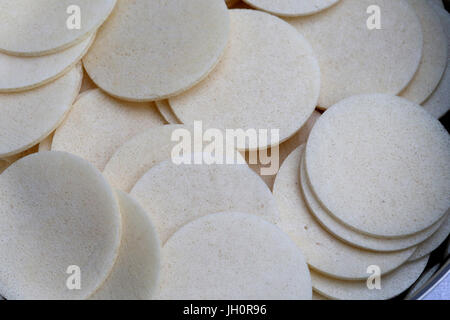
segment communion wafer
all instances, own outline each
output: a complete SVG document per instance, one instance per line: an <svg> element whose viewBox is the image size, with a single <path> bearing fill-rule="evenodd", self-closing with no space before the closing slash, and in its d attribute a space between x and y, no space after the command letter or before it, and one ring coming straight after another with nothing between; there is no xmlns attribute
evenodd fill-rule
<svg viewBox="0 0 450 320"><path fill-rule="evenodd" d="M309 211L303 198L300 185L299 172L301 155L303 151L303 145L295 150L284 162L276 178L273 193L278 205L280 213L280 220L279 227L290 236L302 251L310 267L323 273L336 278L354 280L367 279L367 268L371 265L379 265L382 274L390 272L405 262L414 252L415 248L394 252L380 253L363 250L346 244L340 241L323 229Z"/></svg>
<svg viewBox="0 0 450 320"><path fill-rule="evenodd" d="M94 89L83 93L74 105L70 113L61 126L56 131L52 143L52 150L69 152L77 155L89 161L96 166L99 170L103 170L106 164L117 148L135 135L152 127L163 125L163 122L154 105L150 103L141 103L120 101L107 95L98 89Z"/></svg>
<svg viewBox="0 0 450 320"><path fill-rule="evenodd" d="M94 34L79 44L60 52L40 57L18 57L0 53L0 93L26 91L45 84L59 77L72 68L78 62L79 62L94 40L95 36Z"/></svg>
<svg viewBox="0 0 450 320"><path fill-rule="evenodd" d="M427 100L422 104L425 109L429 112L436 118L440 118L446 114L450 109L450 104L448 103L450 100L450 68L449 57L447 60L447 66L443 76L437 88ZM438 7L434 4L433 8L439 16L441 23L443 24L447 39L447 54L450 55L450 18L449 13L445 10Z"/></svg>
<svg viewBox="0 0 450 320"><path fill-rule="evenodd" d="M443 9L444 9L444 5L443 0L426 0L433 5L437 6Z"/></svg>
<svg viewBox="0 0 450 320"><path fill-rule="evenodd" d="M163 100L161 101L156 101L155 103L159 111L168 124L181 124L181 121L178 120L172 110L168 101L169 100Z"/></svg>
<svg viewBox="0 0 450 320"><path fill-rule="evenodd" d="M423 257L429 254L439 247L445 240L449 236L450 232L450 218L447 213L447 216L444 221L444 222L436 232L429 238L419 245L418 245L416 250L413 254L409 259L409 261L414 261Z"/></svg>
<svg viewBox="0 0 450 320"><path fill-rule="evenodd" d="M84 299L93 293L107 277L116 259L121 237L121 220L118 206L112 190L99 171L87 162L70 154L58 152L44 152L31 155L18 161L8 168L0 177L0 250L2 257L0 268L1 293L8 299ZM70 277L78 267L81 274L82 287L78 290L69 290Z"/></svg>
<svg viewBox="0 0 450 320"><path fill-rule="evenodd" d="M138 0L136 1L118 0L116 8L111 16L98 33L96 42L83 60L85 68L93 81L102 89L114 96L133 101L148 101L161 100L180 93L201 81L214 67L223 53L229 35L229 17L227 8L223 0L201 0L179 1L175 0L157 1Z"/></svg>
<svg viewBox="0 0 450 320"><path fill-rule="evenodd" d="M88 0L18 0L14 1L6 0L0 0L0 9L2 16L0 23L0 51L13 55L24 56L41 56L57 52L70 47L84 40L104 22L114 8L116 0L98 0L94 1ZM77 22L79 15L79 29L76 24L72 29L72 24Z"/></svg>
<svg viewBox="0 0 450 320"><path fill-rule="evenodd" d="M231 22L230 38L224 56L216 68L202 83L182 94L168 100L176 116L186 125L202 119L205 128L234 129L270 129L279 129L279 141L258 141L257 147L262 148L281 142L294 135L308 119L315 109L320 87L320 72L318 64L310 45L296 30L279 18L263 12L238 9L240 10L230 10ZM255 146L240 143L238 149L256 149Z"/></svg>
<svg viewBox="0 0 450 320"><path fill-rule="evenodd" d="M163 248L161 279L160 290L157 298L162 299L193 299L197 300L232 299L256 300L263 299L311 299L312 295L309 271L301 252L289 238L277 227L253 215L231 212L224 212L203 217L188 224L172 236Z"/></svg>
<svg viewBox="0 0 450 320"><path fill-rule="evenodd" d="M390 273L381 277L381 290L376 289L370 290L367 286L367 281L346 281L329 278L312 271L311 276L314 290L329 298L344 300L380 300L393 298L399 295L414 283L419 277L425 268L429 258L429 255L417 261L407 263Z"/></svg>
<svg viewBox="0 0 450 320"><path fill-rule="evenodd" d="M438 85L447 66L447 39L438 15L429 3L422 0L408 0L418 15L422 25L424 39L423 56L418 70L408 87L401 93L401 96L419 104L424 102L432 93Z"/></svg>
<svg viewBox="0 0 450 320"><path fill-rule="evenodd" d="M11 156L19 153L33 146L38 143L50 134L62 121L70 109L79 91L82 79L82 73L81 66L77 65L64 76L48 84L29 91L17 93L6 93L0 94L0 109L1 113L0 122L0 158Z"/></svg>
<svg viewBox="0 0 450 320"><path fill-rule="evenodd" d="M118 200L122 217L123 231L122 239L117 259L111 273L101 287L91 298L95 300L146 300L151 298L157 288L160 270L160 243L157 235L149 216L135 200L125 193L120 191L116 191L116 196Z"/></svg>
<svg viewBox="0 0 450 320"><path fill-rule="evenodd" d="M299 16L303 16L313 14L324 10L337 3L340 0L313 0L315 1L307 0L242 0L246 3L255 8L280 16L292 17Z"/></svg>
<svg viewBox="0 0 450 320"><path fill-rule="evenodd" d="M309 186L308 178L305 172L304 163L303 160L300 168L301 174L301 186L305 201L310 211L317 219L325 229L341 240L350 244L364 249L378 251L386 251L384 252L406 249L417 245L427 239L437 231L445 221L446 217L443 218L430 227L414 235L400 238L384 239L371 237L358 232L346 226L330 216L315 197Z"/></svg>
<svg viewBox="0 0 450 320"><path fill-rule="evenodd" d="M151 168L136 184L131 191L130 194L137 199L146 211L151 215L161 241L165 243L171 235L184 225L207 214L229 210L245 212L258 215L272 223L277 222L279 217L277 206L271 192L261 179L245 164L234 164L230 165L216 164L209 165L205 164L174 164L171 159L162 162Z"/></svg>
<svg viewBox="0 0 450 320"><path fill-rule="evenodd" d="M421 24L414 10L406 0L393 1L389 0L342 0L330 8L312 16L288 19L293 26L310 41L318 58L321 70L321 89L318 105L325 110L340 100L356 94L377 93L398 94L407 86L415 74L422 56L423 38ZM368 28L371 15L367 13L367 9L372 6L378 6L381 11L381 30L372 30Z"/></svg>
<svg viewBox="0 0 450 320"><path fill-rule="evenodd" d="M319 119L311 132L307 145L305 156L306 170L312 190L325 209L342 223L368 235L390 238L413 235L429 227L443 217L450 205L449 193L450 187L450 137L442 125L421 107L403 98L380 94L372 94L351 97L336 104Z"/></svg>

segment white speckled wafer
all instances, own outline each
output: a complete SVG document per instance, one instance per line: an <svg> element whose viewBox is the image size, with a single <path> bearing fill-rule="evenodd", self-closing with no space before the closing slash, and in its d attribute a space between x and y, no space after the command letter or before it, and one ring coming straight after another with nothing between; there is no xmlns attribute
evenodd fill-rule
<svg viewBox="0 0 450 320"><path fill-rule="evenodd" d="M437 88L427 100L422 104L425 109L432 114L435 118L440 118L446 114L450 109L450 65L449 61L450 55L450 17L449 13L445 10L438 7L435 4L433 7L439 16L441 23L443 24L447 39L447 52L449 56L447 60L447 66L443 76Z"/></svg>
<svg viewBox="0 0 450 320"><path fill-rule="evenodd" d="M170 160L166 160L151 168L136 184L129 193L138 200L143 207L152 217L160 238L163 243L174 233L185 224L210 213L230 210L250 213L258 215L272 223L277 222L279 217L277 206L271 192L261 179L245 164L241 165L209 165L205 164L199 165L194 164L190 165L185 164L177 165Z"/></svg>
<svg viewBox="0 0 450 320"><path fill-rule="evenodd" d="M153 104L149 103L142 103L126 102L115 99L107 95L97 88L83 93L74 105L70 113L63 123L55 132L52 143L52 150L69 152L77 155L89 161L96 166L99 170L103 170L106 164L118 147L137 134L142 132L152 127L163 125L163 121Z"/></svg>
<svg viewBox="0 0 450 320"><path fill-rule="evenodd" d="M420 106L400 97L378 94L351 97L335 105L320 118L311 132L306 149L305 161L311 187L316 197L327 211L344 224L360 232L377 237L393 238L412 235L429 227L443 217L450 205L450 136L442 125Z"/></svg>
<svg viewBox="0 0 450 320"><path fill-rule="evenodd" d="M445 240L449 236L450 232L450 217L447 213L447 216L444 221L440 228L429 238L419 245L418 245L416 250L413 254L409 259L409 261L414 261L423 257L429 254L439 247Z"/></svg>
<svg viewBox="0 0 450 320"><path fill-rule="evenodd" d="M7 299L84 299L93 293L104 281L112 268L118 252L121 236L121 220L118 205L111 188L98 170L82 159L66 153L56 152L44 152L31 155L15 163L0 176L0 249L2 260L0 267L0 285L2 293ZM70 276L76 274L68 266L78 266L81 273L81 290L69 290L66 284L71 282Z"/></svg>
<svg viewBox="0 0 450 320"><path fill-rule="evenodd" d="M324 109L328 108L340 100L356 94L377 93L398 94L408 85L417 70L422 56L423 38L421 24L414 10L406 0L393 1L389 0L341 0L334 6L315 15L286 20L310 41L319 60L322 75L320 96L318 106ZM381 30L369 30L367 22L371 15L367 13L367 9L374 5L379 6L381 10Z"/></svg>
<svg viewBox="0 0 450 320"><path fill-rule="evenodd" d="M277 227L253 215L231 212L225 212L209 215L189 223L172 236L163 248L162 268L160 290L157 298L162 299L180 299L209 300L219 299L228 300L253 299L257 300L278 299L311 299L312 293L309 271L301 252L289 238Z"/></svg>
<svg viewBox="0 0 450 320"><path fill-rule="evenodd" d="M160 243L156 232L149 216L136 201L122 191L116 191L116 196L118 200L122 218L123 230L123 234L118 256L111 273L105 282L100 288L91 298L97 300L144 300L151 299L157 288L160 272Z"/></svg>
<svg viewBox="0 0 450 320"><path fill-rule="evenodd" d="M415 10L421 21L423 31L424 39L423 56L418 71L408 86L401 94L401 96L411 101L421 104L429 97L438 85L443 75L447 65L447 39L439 17L430 4L422 0L408 0Z"/></svg>
<svg viewBox="0 0 450 320"><path fill-rule="evenodd" d="M254 8L262 10L280 16L290 17L303 16L313 14L324 10L337 3L340 0L242 0Z"/></svg>
<svg viewBox="0 0 450 320"><path fill-rule="evenodd" d="M23 56L40 56L54 53L70 47L84 40L98 28L108 17L116 4L116 0L38 0L17 0L13 1L7 0L0 0L0 9L2 15L0 22L0 51L14 55ZM80 19L79 28L68 28L75 22L74 15L79 15ZM79 12L73 10L73 6L78 6Z"/></svg>
<svg viewBox="0 0 450 320"><path fill-rule="evenodd" d="M190 124L197 120L202 120L205 128L234 129L279 129L280 141L273 142L259 141L258 147L262 148L286 140L297 132L308 119L315 109L319 93L320 83L320 72L318 64L310 45L295 29L282 20L269 14L252 10L239 10L230 10L231 20L230 39L223 58L215 70L200 84L188 91L169 100L173 111L183 123ZM245 149L249 145L240 145L238 149Z"/></svg>
<svg viewBox="0 0 450 320"><path fill-rule="evenodd" d="M445 221L446 217L442 218L436 223L430 227L412 236L399 238L386 239L371 237L358 232L346 226L338 221L330 215L326 211L315 197L310 188L308 178L305 172L304 162L302 159L302 164L300 169L301 173L301 185L304 198L311 212L325 229L340 239L350 244L364 249L385 252L400 250L415 246L427 239L439 229Z"/></svg>
<svg viewBox="0 0 450 320"><path fill-rule="evenodd" d="M48 83L59 77L70 70L76 63L80 61L82 57L87 51L94 40L95 34L80 43L66 50L49 55L40 57L18 57L0 53L0 93L11 92L18 92L32 89Z"/></svg>
<svg viewBox="0 0 450 320"><path fill-rule="evenodd" d="M38 143L50 134L63 120L70 109L80 89L82 78L82 72L81 65L77 65L64 76L48 84L29 91L17 93L6 93L0 94L0 108L1 112L0 123L0 158L8 157L19 153L30 148Z"/></svg>
<svg viewBox="0 0 450 320"><path fill-rule="evenodd" d="M428 256L417 261L407 263L391 273L381 277L381 290L374 289L372 290L368 289L366 281L346 281L328 278L312 271L311 276L314 290L330 298L344 300L378 300L389 299L398 296L416 281L424 270L430 256Z"/></svg>
<svg viewBox="0 0 450 320"><path fill-rule="evenodd" d="M223 53L229 35L229 17L227 8L223 0L192 0L188 1L168 0L138 0L134 1L118 0L116 8L111 16L98 33L97 38L91 49L82 61L92 80L102 89L114 96L133 101L150 101L161 100L180 93L192 87L204 78L214 67Z"/></svg>
<svg viewBox="0 0 450 320"><path fill-rule="evenodd" d="M367 268L371 265L379 265L383 274L393 270L405 262L414 252L415 248L395 252L379 253L359 249L340 241L323 229L310 212L303 198L301 191L299 175L301 155L304 147L302 146L295 150L291 154L284 162L276 178L273 193L279 207L280 215L280 228L288 234L301 249L311 267L335 278L355 280L367 278Z"/></svg>

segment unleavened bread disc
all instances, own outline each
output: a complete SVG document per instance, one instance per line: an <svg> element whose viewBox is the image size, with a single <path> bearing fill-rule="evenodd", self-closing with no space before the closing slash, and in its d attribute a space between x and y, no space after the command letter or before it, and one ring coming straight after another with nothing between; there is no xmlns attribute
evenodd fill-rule
<svg viewBox="0 0 450 320"><path fill-rule="evenodd" d="M44 152L31 155L18 161L8 168L0 177L0 253L2 260L0 267L0 290L7 299L81 299L89 297L104 281L110 272L116 259L121 239L121 219L118 205L112 189L99 171L86 161L67 153L57 152ZM81 275L81 289L69 291L70 285L76 285L76 275Z"/></svg>
<svg viewBox="0 0 450 320"><path fill-rule="evenodd" d="M299 248L277 227L254 215L232 212L224 212L209 215L196 220L188 224L172 236L163 248L161 279L160 289L158 299L230 300L242 299L260 300L272 299L277 300L281 299L310 300L312 296L312 292L309 271L304 258Z"/></svg>
<svg viewBox="0 0 450 320"><path fill-rule="evenodd" d="M95 300L146 300L151 299L157 288L160 272L160 242L150 217L135 200L122 191L116 190L116 196L118 200L122 218L123 234L118 256L111 273L101 287L91 298Z"/></svg>
<svg viewBox="0 0 450 320"><path fill-rule="evenodd" d="M224 0L192 0L188 1L168 0L138 0L134 1L118 0L116 8L111 16L99 31L95 42L83 60L85 68L93 81L101 88L113 96L133 101L150 101L161 100L180 93L192 87L204 78L215 67L225 48L229 32L229 15Z"/></svg>
<svg viewBox="0 0 450 320"><path fill-rule="evenodd" d="M367 281L346 281L329 278L312 271L311 276L314 290L329 298L343 300L381 300L393 298L397 296L407 289L417 280L424 270L430 256L427 256L414 262L409 262L390 273L381 277L381 290L375 288L371 291L367 286ZM371 275L369 273L367 277Z"/></svg>
<svg viewBox="0 0 450 320"><path fill-rule="evenodd" d="M307 144L305 158L306 170L312 190L325 209L342 223L358 231L375 237L394 238L412 235L429 227L442 218L450 206L450 136L442 125L420 106L400 97L378 94L351 97L340 102L327 111L317 122L311 133Z"/></svg>
<svg viewBox="0 0 450 320"><path fill-rule="evenodd" d="M340 241L322 228L310 212L303 198L299 177L301 155L304 147L302 146L294 150L284 162L276 178L273 193L279 207L280 215L280 228L288 234L301 249L310 267L330 276L341 279L358 280L367 278L367 269L371 264L380 266L382 274L390 272L405 262L414 252L415 248L393 252L380 253L363 250L346 244Z"/></svg>
<svg viewBox="0 0 450 320"><path fill-rule="evenodd" d="M255 214L275 224L279 217L277 206L271 192L262 180L245 164L234 164L230 165L218 164L185 164L177 165L170 159L158 164L150 169L136 184L130 192L151 216L163 245L169 237L184 225L207 214L230 210Z"/></svg>
<svg viewBox="0 0 450 320"><path fill-rule="evenodd" d="M279 130L279 141L258 141L257 147L262 148L278 144L295 134L309 118L315 109L319 93L320 83L320 73L319 66L309 43L293 28L281 19L263 12L237 9L230 10L231 22L230 38L224 56L216 68L202 83L180 95L169 99L170 105L178 119L187 125L201 119L205 128L256 130L263 129L268 130L269 138L272 129ZM238 149L257 149L247 143L238 145Z"/></svg>
<svg viewBox="0 0 450 320"><path fill-rule="evenodd" d="M108 17L116 4L116 0L13 0L0 0L0 51L9 54L19 56L40 56L54 53L70 47L84 40L98 28ZM78 27L77 22L80 22Z"/></svg>
<svg viewBox="0 0 450 320"><path fill-rule="evenodd" d="M82 72L81 65L77 65L64 76L48 84L29 91L17 93L8 93L0 94L0 158L8 157L19 153L30 148L44 139L59 126L69 111L80 89L82 78Z"/></svg>
<svg viewBox="0 0 450 320"><path fill-rule="evenodd" d="M287 19L299 32L309 40L318 58L321 70L321 90L318 104L320 108L327 109L342 99L358 94L375 93L398 94L407 86L417 71L422 56L423 38L421 23L414 10L406 0L393 1L389 0L341 0L334 6L317 14L305 17ZM366 12L370 6L378 6L381 11L381 29L368 29L368 22L372 22L371 15Z"/></svg>

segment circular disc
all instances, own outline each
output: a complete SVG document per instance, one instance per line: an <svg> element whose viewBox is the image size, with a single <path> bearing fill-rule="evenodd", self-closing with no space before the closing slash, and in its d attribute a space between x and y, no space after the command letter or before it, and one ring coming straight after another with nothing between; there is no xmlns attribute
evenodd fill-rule
<svg viewBox="0 0 450 320"><path fill-rule="evenodd" d="M310 117L316 106L320 85L320 70L316 59L308 42L283 20L263 12L231 9L231 28L230 39L223 58L215 70L201 83L194 88L180 95L170 99L170 104L178 119L187 125L200 119L205 127L223 129L257 129L279 129L280 141L275 141L276 145L294 135ZM267 142L258 141L258 148L268 147ZM247 146L238 146L241 150Z"/></svg>
<svg viewBox="0 0 450 320"><path fill-rule="evenodd" d="M0 177L0 251L2 259L0 266L0 279L2 295L9 299L83 299L88 297L103 283L113 266L119 248L121 236L121 219L118 206L112 190L99 171L87 162L70 154L57 152L44 152L31 155L18 161L6 170ZM76 274L69 270L69 266L78 266L81 274L81 290L69 290L70 276Z"/></svg>
<svg viewBox="0 0 450 320"><path fill-rule="evenodd" d="M450 17L448 12L434 5L433 7L439 16L440 20L443 24L446 35L447 41L447 52L449 56L447 60L447 66L444 72L443 78L441 80L437 88L427 100L422 104L425 109L429 112L436 118L440 118L446 114L450 109L450 104L448 103L450 100L450 65L449 61L450 53Z"/></svg>
<svg viewBox="0 0 450 320"><path fill-rule="evenodd" d="M116 0L13 0L0 0L0 10L1 14L0 23L0 51L13 55L24 56L41 56L61 51L84 40L104 22L114 8ZM74 21L79 12L80 28L69 28ZM73 10L73 6L77 6L79 10Z"/></svg>
<svg viewBox="0 0 450 320"><path fill-rule="evenodd" d="M259 177L245 164L241 165L205 164L184 164L178 165L167 159L152 168L136 183L130 194L136 198L147 212L151 215L161 240L164 244L170 236L187 223L208 214L229 210L244 212L258 215L273 223L277 222L279 215L275 201L269 189Z"/></svg>
<svg viewBox="0 0 450 320"><path fill-rule="evenodd" d="M0 53L0 93L11 92L17 92L31 89L50 82L56 79L69 70L78 62L87 51L95 38L94 34L82 42L70 48L60 52L40 57L18 57Z"/></svg>
<svg viewBox="0 0 450 320"><path fill-rule="evenodd" d="M119 0L113 14L99 31L95 42L83 61L87 71L94 82L102 89L114 96L133 101L149 101L160 100L181 93L198 83L213 69L222 55L228 38L229 28L229 19L228 10L223 0L192 0L188 1L168 0L137 0L133 1Z"/></svg>
<svg viewBox="0 0 450 320"><path fill-rule="evenodd" d="M158 295L158 299L227 300L240 300L311 299L312 293L309 271L301 252L289 238L275 226L253 215L230 212L209 215L189 223L172 236L163 248L163 253L160 291Z"/></svg>
<svg viewBox="0 0 450 320"><path fill-rule="evenodd" d="M109 96L98 89L94 89L83 93L74 105L70 113L61 126L56 131L52 143L52 150L69 152L77 155L89 161L96 166L99 170L103 170L105 165L118 147L137 134L144 131L148 128L163 125L163 121L153 104L145 103L126 102L117 100Z"/></svg>
<svg viewBox="0 0 450 320"><path fill-rule="evenodd" d="M310 41L319 60L322 76L320 96L318 105L325 110L342 99L356 94L377 93L398 94L408 85L417 70L422 56L423 38L421 24L413 8L404 0L395 1L389 0L342 0L334 6L315 15L287 20L302 34ZM378 6L381 11L381 30L369 30L367 23L371 16L367 11L370 6Z"/></svg>
<svg viewBox="0 0 450 320"><path fill-rule="evenodd" d="M443 217L450 205L450 138L444 127L421 107L405 99L388 95L375 94L351 97L340 102L330 109L318 120L309 137L305 157L307 173L313 192L326 210L341 222L363 233L377 237L393 238L412 235L429 227Z"/></svg>
<svg viewBox="0 0 450 320"><path fill-rule="evenodd" d="M447 215L444 222L436 232L429 238L419 245L418 245L416 250L413 254L409 259L409 261L414 261L423 257L431 253L441 245L446 239L450 233L450 216Z"/></svg>
<svg viewBox="0 0 450 320"><path fill-rule="evenodd" d="M329 278L312 271L311 276L314 290L329 298L344 300L376 300L389 299L397 296L407 289L417 280L424 270L430 256L427 256L418 261L406 263L402 266L391 273L381 277L381 290L374 289L370 290L367 286L366 281L346 281Z"/></svg>
<svg viewBox="0 0 450 320"><path fill-rule="evenodd" d="M303 16L313 14L328 8L338 2L340 0L271 0L242 0L246 3L255 8L275 14L275 15L288 17Z"/></svg>
<svg viewBox="0 0 450 320"><path fill-rule="evenodd" d="M70 109L80 89L82 78L82 74L81 65L78 65L62 77L44 86L25 92L0 94L0 158L6 157L17 154L29 148L38 143L50 134L62 121Z"/></svg>
<svg viewBox="0 0 450 320"><path fill-rule="evenodd" d="M278 205L281 219L279 224L280 228L288 234L301 249L309 265L314 269L336 278L354 280L367 279L367 269L371 264L380 266L382 274L390 272L405 262L414 252L415 248L395 252L381 253L367 251L348 245L334 237L322 228L309 211L303 198L301 191L299 175L301 155L303 151L303 146L295 150L284 162L276 178L273 193Z"/></svg>
<svg viewBox="0 0 450 320"><path fill-rule="evenodd" d="M423 56L418 70L408 87L401 93L401 96L411 101L421 104L429 97L438 85L447 66L447 39L439 17L435 11L427 1L419 0L408 0L417 13L422 25L424 39Z"/></svg>
<svg viewBox="0 0 450 320"><path fill-rule="evenodd" d="M120 191L116 191L116 196L119 203L123 227L123 234L118 256L111 273L96 293L90 298L96 300L146 300L151 299L157 288L160 270L160 243L155 229L148 214L142 208L137 202L125 193Z"/></svg>
<svg viewBox="0 0 450 320"><path fill-rule="evenodd" d="M399 238L385 239L368 236L358 232L342 224L331 216L327 212L316 198L310 187L307 175L306 174L303 160L301 167L301 186L304 197L310 211L317 219L325 229L341 240L350 244L367 250L382 251L386 252L400 250L412 247L426 240L441 227L445 220L445 218L441 218L439 221L423 231L411 236Z"/></svg>

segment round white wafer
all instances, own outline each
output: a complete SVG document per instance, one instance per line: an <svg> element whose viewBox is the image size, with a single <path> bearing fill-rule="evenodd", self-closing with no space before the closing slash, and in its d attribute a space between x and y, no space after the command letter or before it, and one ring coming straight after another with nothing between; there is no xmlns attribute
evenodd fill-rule
<svg viewBox="0 0 450 320"><path fill-rule="evenodd" d="M442 125L420 106L399 97L379 94L355 96L341 101L328 111L318 120L309 137L305 157L307 173L312 190L325 209L341 222L363 233L377 237L393 238L412 235L429 227L443 217L450 205L449 193L450 189L450 136Z"/></svg>
<svg viewBox="0 0 450 320"><path fill-rule="evenodd" d="M440 118L446 114L450 109L450 65L449 61L450 55L450 17L449 13L445 10L438 7L434 5L433 7L439 16L441 23L443 24L447 39L447 52L449 56L447 60L447 66L442 79L437 88L427 100L422 104L425 109L429 112L436 118Z"/></svg>
<svg viewBox="0 0 450 320"><path fill-rule="evenodd" d="M55 132L52 143L52 150L69 152L77 155L89 161L96 166L99 170L103 170L106 164L118 147L137 134L142 132L149 128L162 125L164 124L154 105L150 103L140 103L119 101L107 95L97 88L83 93L74 105L70 113L64 122Z"/></svg>
<svg viewBox="0 0 450 320"><path fill-rule="evenodd" d="M410 289L408 293L405 298L406 299L411 299L418 291L419 290L432 278L439 268L439 264L437 264L429 269L423 273L417 281Z"/></svg>
<svg viewBox="0 0 450 320"><path fill-rule="evenodd" d="M38 143L50 134L62 121L70 109L80 89L82 78L82 73L81 66L78 65L62 77L44 86L29 91L17 93L8 93L0 94L0 104L1 108L0 125L0 158L6 157L17 154L25 150Z"/></svg>
<svg viewBox="0 0 450 320"><path fill-rule="evenodd" d="M32 89L48 83L61 76L73 67L76 63L80 61L82 57L87 51L94 40L95 36L94 34L82 42L66 50L50 55L39 57L18 57L0 53L0 93L11 92L17 92Z"/></svg>
<svg viewBox="0 0 450 320"><path fill-rule="evenodd" d="M328 278L312 271L311 276L314 290L325 296L333 299L348 300L376 300L389 299L397 296L410 287L419 277L425 268L429 258L428 256L417 261L407 263L391 273L381 277L381 290L376 289L370 290L367 285L366 281L346 281Z"/></svg>
<svg viewBox="0 0 450 320"><path fill-rule="evenodd" d="M164 244L169 237L185 224L208 214L229 210L244 212L258 215L272 223L277 222L279 217L277 206L271 192L261 179L245 164L241 165L237 164L231 165L215 164L211 165L203 164L185 164L177 165L170 160L166 160L153 167L136 183L130 194L136 198L147 212L151 215L161 240Z"/></svg>
<svg viewBox="0 0 450 320"><path fill-rule="evenodd" d="M323 229L309 211L303 198L301 191L299 175L301 155L304 147L302 146L295 150L291 154L284 162L276 178L273 193L279 207L280 215L280 228L288 234L301 249L311 267L335 278L357 280L367 278L367 268L371 265L379 265L383 274L390 272L405 262L414 252L415 248L395 252L379 253L359 249L341 242Z"/></svg>
<svg viewBox="0 0 450 320"><path fill-rule="evenodd" d="M139 0L133 1L119 0L112 15L98 33L97 40L83 60L84 65L92 80L102 89L114 96L133 101L148 101L161 100L180 93L190 88L207 76L217 63L225 48L229 32L229 17L227 8L223 0L192 0L188 1L168 0Z"/></svg>
<svg viewBox="0 0 450 320"><path fill-rule="evenodd" d="M325 110L340 100L356 94L377 93L398 94L408 85L418 68L422 56L423 38L421 24L414 10L406 0L393 1L389 0L341 0L334 6L315 15L287 20L291 24L310 41L319 60L322 75L320 96L318 105ZM381 30L370 30L367 25L372 13L368 15L367 10L377 5L381 11Z"/></svg>
<svg viewBox="0 0 450 320"><path fill-rule="evenodd" d="M189 223L172 236L163 248L162 266L160 290L158 295L158 299L185 299L206 300L222 299L226 300L293 299L311 299L312 293L309 271L301 252L289 238L277 227L253 215L230 212L209 215Z"/></svg>
<svg viewBox="0 0 450 320"><path fill-rule="evenodd" d="M175 115L171 108L169 103L168 100L162 100L160 101L156 101L155 103L158 109L162 116L168 124L181 124L181 121L178 120Z"/></svg>
<svg viewBox="0 0 450 320"><path fill-rule="evenodd" d="M337 3L339 0L272 0L242 0L246 3L253 7L279 16L290 17L303 16L313 14L319 12L328 8Z"/></svg>
<svg viewBox="0 0 450 320"><path fill-rule="evenodd" d="M308 119L314 110L318 99L320 84L320 70L316 59L308 42L283 20L263 12L239 9L230 11L231 21L230 39L223 58L215 70L200 84L188 91L169 100L171 107L178 119L187 125L202 119L204 127L224 129L270 129L279 129L280 141L258 141L258 147L263 148L286 140L297 132ZM248 145L238 145L239 149L248 149Z"/></svg>
<svg viewBox="0 0 450 320"><path fill-rule="evenodd" d="M13 55L22 56L41 56L61 51L83 41L99 27L106 19L114 8L116 0L18 0L14 1L6 0L0 0L0 9L2 15L0 22L0 51ZM79 27L75 24L79 21Z"/></svg>
<svg viewBox="0 0 450 320"><path fill-rule="evenodd" d="M444 5L443 0L426 0L433 5L437 6L443 9L445 8Z"/></svg>
<svg viewBox="0 0 450 320"><path fill-rule="evenodd" d="M136 201L126 194L120 191L116 191L116 196L118 200L122 217L123 231L122 239L118 256L111 273L105 282L100 288L91 298L97 300L146 300L151 299L157 288L160 270L160 243L153 225L149 216Z"/></svg>
<svg viewBox="0 0 450 320"><path fill-rule="evenodd" d="M413 254L409 259L409 261L414 261L423 257L429 254L439 247L446 239L450 233L450 217L447 213L447 216L444 222L436 232L429 238L419 245L418 245L416 250Z"/></svg>
<svg viewBox="0 0 450 320"><path fill-rule="evenodd" d="M316 198L310 188L308 178L305 172L304 166L304 162L303 160L300 168L301 174L301 186L305 201L310 211L327 231L331 233L341 240L350 244L364 249L385 252L400 250L412 247L426 240L438 230L444 222L446 217L442 218L436 223L430 227L414 235L407 237L388 239L376 238L365 235L354 230L342 224L327 213Z"/></svg>
<svg viewBox="0 0 450 320"><path fill-rule="evenodd" d="M37 145L29 149L13 156L8 157L3 159L0 159L0 173L1 173L5 170L11 165L15 162L31 154L35 153L39 151L39 146Z"/></svg>
<svg viewBox="0 0 450 320"><path fill-rule="evenodd" d="M9 299L80 299L87 298L101 285L108 275L116 259L121 237L121 220L118 205L112 190L99 171L87 162L70 154L58 152L44 152L31 155L18 161L6 170L0 177L0 252L2 252L2 262L0 266L0 279L2 295ZM66 285L76 283L76 270L81 273L81 288L77 290L70 290Z"/></svg>
<svg viewBox="0 0 450 320"><path fill-rule="evenodd" d="M421 104L431 95L438 85L443 75L447 65L447 39L438 15L429 3L422 0L408 0L418 15L422 25L424 39L423 56L418 70L408 87L401 93L401 96L411 101Z"/></svg>

